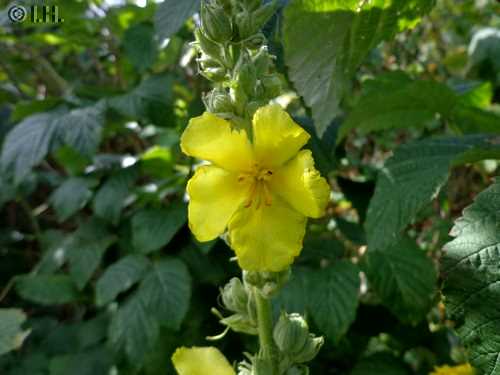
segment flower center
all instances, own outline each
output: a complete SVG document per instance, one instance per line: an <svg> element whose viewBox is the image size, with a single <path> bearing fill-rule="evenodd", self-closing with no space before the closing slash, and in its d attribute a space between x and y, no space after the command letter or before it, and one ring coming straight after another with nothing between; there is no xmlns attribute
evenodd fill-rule
<svg viewBox="0 0 500 375"><path fill-rule="evenodd" d="M269 206L272 204L272 195L268 183L273 175L273 171L268 168L263 168L256 164L250 172L240 174L238 180L241 182L250 180L251 184L248 197L244 205L245 208L250 208L254 203L257 210L262 204Z"/></svg>

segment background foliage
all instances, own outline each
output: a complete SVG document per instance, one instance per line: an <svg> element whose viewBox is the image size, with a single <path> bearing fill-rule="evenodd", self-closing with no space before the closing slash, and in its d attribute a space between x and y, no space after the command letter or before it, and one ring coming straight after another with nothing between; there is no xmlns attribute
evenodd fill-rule
<svg viewBox="0 0 500 375"><path fill-rule="evenodd" d="M433 366L471 361L480 374L500 374L499 311L499 181L494 182L500 153L500 7L496 1L409 0L399 1L281 0L279 10L265 29L287 92L278 99L313 136L310 142L319 170L332 181L333 191L327 217L311 222L303 251L294 268L292 279L275 303L277 315L282 305L289 311L306 312L314 330L328 339L312 368L312 374L428 374ZM191 45L199 0L139 2L85 0L56 2L65 21L61 25L10 22L6 2L0 9L0 168L0 373L5 375L174 374L169 358L176 346L206 345L205 337L223 330L209 309L217 304L218 288L239 272L223 240L198 244L187 229L184 190L194 162L179 153L179 136L190 118L203 112L202 94L210 89L206 80L198 74L195 49ZM218 345L231 360L240 359L241 351L255 351L255 339L231 333Z"/></svg>

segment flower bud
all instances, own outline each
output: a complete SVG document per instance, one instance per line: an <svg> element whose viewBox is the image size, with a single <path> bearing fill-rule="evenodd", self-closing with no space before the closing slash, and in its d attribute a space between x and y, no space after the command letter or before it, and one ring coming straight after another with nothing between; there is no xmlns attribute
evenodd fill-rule
<svg viewBox="0 0 500 375"><path fill-rule="evenodd" d="M216 43L211 40L203 33L201 29L195 29L195 38L198 45L201 51L213 59L220 60L221 56L221 47Z"/></svg>
<svg viewBox="0 0 500 375"><path fill-rule="evenodd" d="M278 272L265 272L245 271L243 274L243 278L245 283L250 285L256 287L265 298L270 298L276 294L284 285L288 281L290 274L290 269L286 269L286 270Z"/></svg>
<svg viewBox="0 0 500 375"><path fill-rule="evenodd" d="M244 43L247 48L254 50L261 48L266 41L264 34L260 33L258 33L246 39Z"/></svg>
<svg viewBox="0 0 500 375"><path fill-rule="evenodd" d="M252 63L251 59L247 52L243 52L240 56L236 70L236 79L238 83L249 97L253 95L256 81L256 73L255 68Z"/></svg>
<svg viewBox="0 0 500 375"><path fill-rule="evenodd" d="M303 363L308 362L315 358L324 343L323 337L316 337L312 334L310 334L308 339L305 345L298 354L293 357L293 361L296 363Z"/></svg>
<svg viewBox="0 0 500 375"><path fill-rule="evenodd" d="M238 313L222 319L221 318L220 323L227 326L236 332L244 333L252 335L257 335L258 331L257 327L249 321L248 317Z"/></svg>
<svg viewBox="0 0 500 375"><path fill-rule="evenodd" d="M271 375L275 374L273 367L273 365L269 359L262 358L258 355L253 358L252 363L253 364L252 369L252 375Z"/></svg>
<svg viewBox="0 0 500 375"><path fill-rule="evenodd" d="M281 351L287 354L292 358L301 352L309 338L309 329L307 323L303 317L296 313L288 314L284 311L280 316L280 317L274 329L273 334L274 340Z"/></svg>
<svg viewBox="0 0 500 375"><path fill-rule="evenodd" d="M301 365L296 365L298 366L294 366L287 370L288 371L284 374L287 375L309 375L309 370L307 366Z"/></svg>
<svg viewBox="0 0 500 375"><path fill-rule="evenodd" d="M248 295L246 290L239 278L233 277L224 287L222 291L222 300L226 308L234 312L245 314L247 310L248 299Z"/></svg>
<svg viewBox="0 0 500 375"><path fill-rule="evenodd" d="M275 98L275 97L280 95L282 88L282 86L280 78L276 75L269 75L262 78L261 81L264 88L265 94L268 98Z"/></svg>
<svg viewBox="0 0 500 375"><path fill-rule="evenodd" d="M244 114L246 106L248 101L248 97L245 91L241 85L237 84L235 86L230 89L230 94L232 101L234 104L236 112L240 116Z"/></svg>
<svg viewBox="0 0 500 375"><path fill-rule="evenodd" d="M252 15L253 23L253 27L256 31L261 29L269 20L276 11L277 7L277 2L274 0L255 10Z"/></svg>
<svg viewBox="0 0 500 375"><path fill-rule="evenodd" d="M202 28L210 39L217 42L225 42L231 40L232 36L232 27L231 22L225 12L223 7L217 4L211 3L205 0L201 5L201 18Z"/></svg>
<svg viewBox="0 0 500 375"><path fill-rule="evenodd" d="M253 25L253 19L251 13L246 10L244 10L235 15L235 21L238 29L238 33L240 40L244 40L251 36L259 30L255 29Z"/></svg>
<svg viewBox="0 0 500 375"><path fill-rule="evenodd" d="M272 57L270 55L266 46L264 46L260 48L260 49L254 57L253 59L253 63L255 67L257 75L260 76L264 75L268 73Z"/></svg>
<svg viewBox="0 0 500 375"><path fill-rule="evenodd" d="M226 77L226 69L221 67L217 67L219 68L208 68L201 71L200 73L208 79L215 82L223 82Z"/></svg>
<svg viewBox="0 0 500 375"><path fill-rule="evenodd" d="M214 89L213 91L206 95L203 99L206 106L210 112L215 113L233 113L233 106L230 98L228 94L221 90Z"/></svg>

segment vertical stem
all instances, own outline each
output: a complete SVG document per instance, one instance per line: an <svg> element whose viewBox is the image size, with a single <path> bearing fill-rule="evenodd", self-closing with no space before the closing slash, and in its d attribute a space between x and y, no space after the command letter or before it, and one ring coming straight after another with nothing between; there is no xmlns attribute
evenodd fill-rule
<svg viewBox="0 0 500 375"><path fill-rule="evenodd" d="M257 288L254 288L254 294L256 302L258 325L258 330L260 345L260 354L262 358L268 360L273 370L273 375L278 375L278 365L279 359L278 357L279 353L273 338L272 308L270 299L268 299L261 295Z"/></svg>

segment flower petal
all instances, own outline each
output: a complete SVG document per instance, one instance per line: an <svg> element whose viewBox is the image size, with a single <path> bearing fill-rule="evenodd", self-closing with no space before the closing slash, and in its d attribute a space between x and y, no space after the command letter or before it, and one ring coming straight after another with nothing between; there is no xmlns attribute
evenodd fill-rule
<svg viewBox="0 0 500 375"><path fill-rule="evenodd" d="M278 196L273 196L271 205L267 205L263 203L258 207L240 208L231 219L228 226L231 247L235 250L239 264L242 269L253 271L280 271L288 267L293 261L294 257L298 256L302 247L302 241L305 234L306 222L306 217L293 209Z"/></svg>
<svg viewBox="0 0 500 375"><path fill-rule="evenodd" d="M209 374L226 375L236 375L235 371L221 352L216 347L198 347L188 348L182 347L177 349L172 358L173 364L179 375L205 375Z"/></svg>
<svg viewBox="0 0 500 375"><path fill-rule="evenodd" d="M188 210L189 225L192 232L199 241L209 241L214 239L219 235L223 233L231 217L234 213L242 204L248 194L251 182L247 179L240 182L237 174L224 170L213 165L199 167L192 178L188 182L187 189L190 199Z"/></svg>
<svg viewBox="0 0 500 375"><path fill-rule="evenodd" d="M302 149L296 157L274 172L273 176L270 182L271 189L274 193L278 194L290 204L296 210L309 217L317 218L323 216L330 196L330 187L328 183L314 167L314 162L311 151Z"/></svg>
<svg viewBox="0 0 500 375"><path fill-rule="evenodd" d="M282 109L279 105L275 104L262 107L258 109L253 118L253 129L254 147L256 158L261 164L267 167L275 167L283 164L290 159L306 144L310 137L301 127L294 122L287 112Z"/></svg>
<svg viewBox="0 0 500 375"><path fill-rule="evenodd" d="M181 149L186 154L201 159L210 161L216 165L231 171L244 171L249 170L253 163L253 154L252 147L245 131L241 130L232 129L229 122L206 111L202 116L191 119L181 138Z"/></svg>

